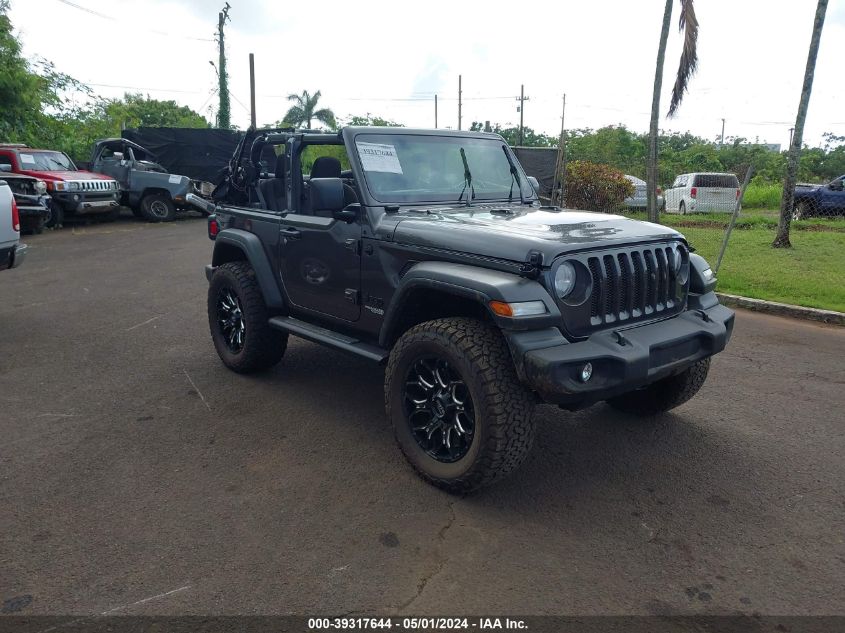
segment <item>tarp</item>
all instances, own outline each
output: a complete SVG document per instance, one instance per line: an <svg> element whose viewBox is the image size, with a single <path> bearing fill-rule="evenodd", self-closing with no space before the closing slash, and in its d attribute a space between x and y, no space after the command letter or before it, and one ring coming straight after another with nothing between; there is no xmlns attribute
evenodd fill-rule
<svg viewBox="0 0 845 633"><path fill-rule="evenodd" d="M512 147L513 150L527 175L536 177L540 184L540 195L543 197L549 197L555 180L555 169L557 158L557 148Z"/></svg>
<svg viewBox="0 0 845 633"><path fill-rule="evenodd" d="M231 158L243 132L219 129L202 129L142 127L137 129L127 129L122 132L122 137L140 145L154 154L162 166L170 173L188 176L195 179L213 182Z"/></svg>

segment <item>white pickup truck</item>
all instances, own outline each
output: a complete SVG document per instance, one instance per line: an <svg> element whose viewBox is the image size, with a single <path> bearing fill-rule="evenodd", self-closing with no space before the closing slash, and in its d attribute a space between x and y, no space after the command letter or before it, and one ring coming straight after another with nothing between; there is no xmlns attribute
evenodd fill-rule
<svg viewBox="0 0 845 633"><path fill-rule="evenodd" d="M23 262L27 251L27 246L20 243L20 218L13 194L9 186L4 180L0 180L0 270L15 268Z"/></svg>

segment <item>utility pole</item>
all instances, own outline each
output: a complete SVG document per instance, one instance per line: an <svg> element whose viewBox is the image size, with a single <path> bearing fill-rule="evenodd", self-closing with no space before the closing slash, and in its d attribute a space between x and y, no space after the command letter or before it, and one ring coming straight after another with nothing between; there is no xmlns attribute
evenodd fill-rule
<svg viewBox="0 0 845 633"><path fill-rule="evenodd" d="M439 95L435 94L434 103L434 126L436 130L438 127L438 96Z"/></svg>
<svg viewBox="0 0 845 633"><path fill-rule="evenodd" d="M458 130L461 130L462 112L462 77L463 76L459 75L458 88Z"/></svg>
<svg viewBox="0 0 845 633"><path fill-rule="evenodd" d="M565 134L565 116L566 94L564 93L562 101L561 131L560 133L559 144L551 195L551 204L555 206L556 200L559 201L560 206L564 206L565 169L566 165ZM556 186L559 178L560 183L559 190Z"/></svg>
<svg viewBox="0 0 845 633"><path fill-rule="evenodd" d="M524 96L524 85L521 86L520 96L516 99L521 103L518 107L518 112L520 113L519 136L519 140L518 145L523 145L524 141L523 114L524 116L524 102L531 98Z"/></svg>
<svg viewBox="0 0 845 633"><path fill-rule="evenodd" d="M226 63L224 37L224 24L229 20L228 13L230 5L227 1L225 7L219 12L218 29L219 60L218 65L219 95L219 107L217 124L219 128L229 129L231 127L230 108L230 99L228 89L228 77L226 67Z"/></svg>
<svg viewBox="0 0 845 633"><path fill-rule="evenodd" d="M256 128L256 113L255 88L254 53L249 53L249 60L250 84L251 112L251 127Z"/></svg>
<svg viewBox="0 0 845 633"><path fill-rule="evenodd" d="M791 148L792 144L794 129L796 128L792 127L790 128L789 129L789 148Z"/></svg>
<svg viewBox="0 0 845 633"><path fill-rule="evenodd" d="M720 150L724 144L725 121L725 118L721 118L722 124L721 136L720 145Z"/></svg>

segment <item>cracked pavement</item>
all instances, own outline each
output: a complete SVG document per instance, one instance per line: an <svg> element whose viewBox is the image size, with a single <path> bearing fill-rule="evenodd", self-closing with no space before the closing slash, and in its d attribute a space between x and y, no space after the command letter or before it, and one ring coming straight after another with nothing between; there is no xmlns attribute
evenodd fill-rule
<svg viewBox="0 0 845 633"><path fill-rule="evenodd" d="M537 409L538 437L532 456L512 478L469 497L454 498L419 481L396 448L383 409L382 368L294 338L279 367L261 376L239 376L222 368L206 330L204 265L212 253L202 220L188 218L166 226L124 221L25 238L32 248L23 268L0 274L0 501L0 597L5 612L28 614L488 614L845 613L845 428L845 330L740 312L733 342L714 362L709 381L697 398L674 412L643 423L599 405L575 414L544 406Z"/></svg>

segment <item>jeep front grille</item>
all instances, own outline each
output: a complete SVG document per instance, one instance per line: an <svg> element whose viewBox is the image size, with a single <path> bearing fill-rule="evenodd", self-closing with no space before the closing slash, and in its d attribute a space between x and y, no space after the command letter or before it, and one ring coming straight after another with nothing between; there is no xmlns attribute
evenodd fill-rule
<svg viewBox="0 0 845 633"><path fill-rule="evenodd" d="M627 321L670 312L685 300L685 288L678 284L673 264L674 247L662 246L624 251L613 254L588 257L588 267L593 277L590 318L593 326Z"/></svg>

